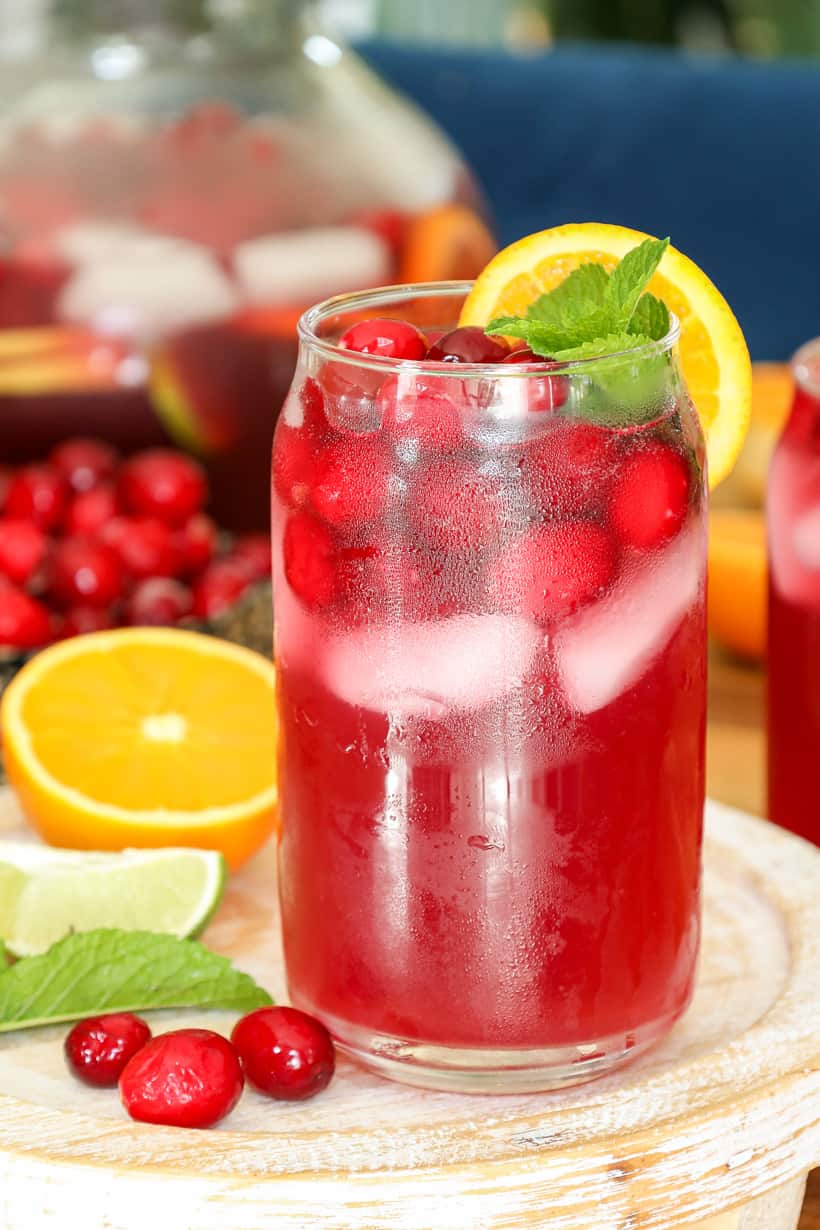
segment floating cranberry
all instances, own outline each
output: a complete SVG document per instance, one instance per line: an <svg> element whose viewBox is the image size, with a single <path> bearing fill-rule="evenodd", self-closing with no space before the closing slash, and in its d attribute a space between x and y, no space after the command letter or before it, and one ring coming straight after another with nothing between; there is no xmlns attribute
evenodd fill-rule
<svg viewBox="0 0 820 1230"><path fill-rule="evenodd" d="M684 520L689 499L690 477L688 465L681 454L663 445L656 445L644 451L637 452L623 462L614 482L610 514L613 527L623 543L641 549L648 549L664 542L678 531Z"/></svg>
<svg viewBox="0 0 820 1230"><path fill-rule="evenodd" d="M153 449L137 454L123 465L119 477L120 493L125 508L133 514L158 518L170 526L179 527L203 507L207 493L205 477L201 466L189 457L167 449Z"/></svg>
<svg viewBox="0 0 820 1230"><path fill-rule="evenodd" d="M96 534L118 514L118 503L115 489L111 483L103 483L93 488L75 495L68 508L65 519L66 532L74 534Z"/></svg>
<svg viewBox="0 0 820 1230"><path fill-rule="evenodd" d="M123 570L117 553L108 545L87 537L75 536L58 541L54 545L47 563L47 586L49 595L57 604L68 607L80 605L107 608L121 596L123 585Z"/></svg>
<svg viewBox="0 0 820 1230"><path fill-rule="evenodd" d="M423 374L407 373L402 375L394 374L386 378L379 391L378 402L383 429L392 439L416 439L424 448L445 449L458 447L463 441L462 417L455 399L447 394L449 384L459 385L456 395L462 390L461 382L445 378L429 377Z"/></svg>
<svg viewBox="0 0 820 1230"><path fill-rule="evenodd" d="M56 529L62 521L68 498L69 490L66 480L54 467L46 465L29 465L18 470L11 482L5 502L4 513L8 518L29 520L44 531Z"/></svg>
<svg viewBox="0 0 820 1230"><path fill-rule="evenodd" d="M44 559L47 545L46 535L38 527L28 520L9 520L0 520L0 573L12 582L20 586L26 586L33 578Z"/></svg>
<svg viewBox="0 0 820 1230"><path fill-rule="evenodd" d="M127 1062L151 1039L151 1030L143 1019L130 1013L113 1013L85 1019L77 1023L68 1034L64 1046L65 1058L72 1073L85 1083L100 1087L115 1087Z"/></svg>
<svg viewBox="0 0 820 1230"><path fill-rule="evenodd" d="M334 525L348 525L370 521L382 515L388 502L390 471L389 461L380 441L361 438L354 440L336 441L325 448L317 459L314 481L311 491L311 502L318 513L327 521Z"/></svg>
<svg viewBox="0 0 820 1230"><path fill-rule="evenodd" d="M289 1007L267 1007L258 1009L242 1018L233 1029L232 1041L240 1056L247 1081L261 1093L280 1100L301 1101L313 1097L327 1087L335 1071L335 1050L330 1034L318 1020L297 1009Z"/></svg>
<svg viewBox="0 0 820 1230"><path fill-rule="evenodd" d="M84 493L91 490L100 483L112 478L118 465L119 457L115 449L106 443L95 439L76 438L68 440L57 446L50 455L51 464L65 479L75 493Z"/></svg>
<svg viewBox="0 0 820 1230"><path fill-rule="evenodd" d="M238 537L234 543L230 558L239 561L246 566L253 580L261 580L270 577L272 564L271 553L271 541L268 534L260 533L248 533Z"/></svg>
<svg viewBox="0 0 820 1230"><path fill-rule="evenodd" d="M209 619L220 614L236 604L252 583L253 579L247 567L240 561L228 559L219 559L212 562L204 571L194 586L193 597L193 614L202 619Z"/></svg>
<svg viewBox="0 0 820 1230"><path fill-rule="evenodd" d="M99 535L102 541L113 549L129 577L138 580L154 577L167 577L176 575L181 563L177 539L173 530L165 523L154 517L130 517L120 516L114 518L101 528Z"/></svg>
<svg viewBox="0 0 820 1230"><path fill-rule="evenodd" d="M556 420L542 438L529 444L521 463L522 474L530 489L535 512L545 518L582 516L597 510L605 499L615 459L612 431L587 423Z"/></svg>
<svg viewBox="0 0 820 1230"><path fill-rule="evenodd" d="M52 632L49 614L45 607L27 594L4 580L0 589L0 646L18 649L34 649L49 643L52 638Z"/></svg>
<svg viewBox="0 0 820 1230"><path fill-rule="evenodd" d="M493 587L501 605L513 607L540 621L550 620L570 613L599 595L610 583L615 572L616 558L610 535L597 523L578 521L556 523L534 527L503 550L493 569Z"/></svg>
<svg viewBox="0 0 820 1230"><path fill-rule="evenodd" d="M360 353L401 360L422 360L427 352L427 341L421 331L411 324L398 320L374 318L352 325L342 336L339 341L340 347Z"/></svg>
<svg viewBox="0 0 820 1230"><path fill-rule="evenodd" d="M308 513L296 513L289 518L285 527L283 549L285 577L294 593L309 607L323 607L333 599L336 589L336 564L333 537L327 526Z"/></svg>
<svg viewBox="0 0 820 1230"><path fill-rule="evenodd" d="M202 1029L179 1029L152 1039L129 1060L119 1079L120 1095L126 1111L135 1120L158 1125L191 1128L208 1128L224 1118L239 1101L244 1085L241 1063L230 1041L211 1031Z"/></svg>
<svg viewBox="0 0 820 1230"><path fill-rule="evenodd" d="M287 506L294 508L306 502L313 479L317 452L313 433L306 430L293 428L280 421L275 435L273 455L273 483L275 491Z"/></svg>
<svg viewBox="0 0 820 1230"><path fill-rule="evenodd" d="M501 338L489 337L480 327L468 326L455 329L439 338L430 348L427 355L428 360L449 363L474 363L479 364L502 363L510 353L508 344Z"/></svg>
<svg viewBox="0 0 820 1230"><path fill-rule="evenodd" d="M564 375L533 375L527 377L527 411L535 413L539 413L556 409L565 404L569 394L569 379ZM535 355L528 347L512 351L502 362L506 365L525 365L536 370L550 367L552 361Z"/></svg>
<svg viewBox="0 0 820 1230"><path fill-rule="evenodd" d="M324 394L317 380L311 377L306 377L300 387L298 395L302 411L302 429L318 436L326 430L328 425L324 409Z"/></svg>
<svg viewBox="0 0 820 1230"><path fill-rule="evenodd" d="M179 581L165 577L155 577L141 581L130 596L126 608L126 622L133 626L173 626L191 614L193 607L193 596L190 589Z"/></svg>
<svg viewBox="0 0 820 1230"><path fill-rule="evenodd" d="M195 514L177 532L174 539L174 545L178 561L179 574L186 577L195 576L202 572L215 555L217 544L217 528L211 518L204 514Z"/></svg>

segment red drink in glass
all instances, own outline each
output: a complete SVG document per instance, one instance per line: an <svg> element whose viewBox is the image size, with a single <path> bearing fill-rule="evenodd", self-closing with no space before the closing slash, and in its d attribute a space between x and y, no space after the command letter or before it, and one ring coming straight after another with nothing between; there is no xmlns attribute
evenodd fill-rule
<svg viewBox="0 0 820 1230"><path fill-rule="evenodd" d="M705 505L702 436L678 375L673 336L656 347L652 405L622 405L612 422L585 417L597 393L591 368L572 364L556 375L540 367L392 363L338 350L332 343L357 314L383 315L402 295L388 290L309 313L299 370L275 438L273 479L274 593L281 735L282 834L280 880L286 965L293 1002L323 1018L346 1050L388 1076L442 1088L533 1090L590 1078L656 1041L685 1008L691 994L698 944L705 715ZM442 291L437 309L445 326L454 293Z"/></svg>
<svg viewBox="0 0 820 1230"><path fill-rule="evenodd" d="M814 341L801 348L793 362L796 390L791 414L773 457L768 486L769 574L768 718L769 754L769 815L772 820L820 845L820 773L817 766L820 749L820 342Z"/></svg>

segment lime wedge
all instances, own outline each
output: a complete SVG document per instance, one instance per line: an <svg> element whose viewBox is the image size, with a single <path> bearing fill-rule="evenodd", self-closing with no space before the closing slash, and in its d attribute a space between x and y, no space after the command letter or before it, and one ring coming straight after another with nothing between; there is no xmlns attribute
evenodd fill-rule
<svg viewBox="0 0 820 1230"><path fill-rule="evenodd" d="M195 936L204 928L219 904L226 883L226 862L219 852L192 849L128 850L114 854L67 851L24 843L0 843L0 935L10 953L19 957L40 954L71 932L108 928L161 932L183 937Z"/></svg>

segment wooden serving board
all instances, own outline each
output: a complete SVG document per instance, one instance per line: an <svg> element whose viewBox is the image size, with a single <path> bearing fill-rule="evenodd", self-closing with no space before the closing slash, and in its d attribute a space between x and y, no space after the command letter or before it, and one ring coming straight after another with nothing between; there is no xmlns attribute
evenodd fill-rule
<svg viewBox="0 0 820 1230"><path fill-rule="evenodd" d="M644 1230L684 1226L701 1230L795 1230L807 1171L820 1161L820 852L764 823L711 802L707 810L704 947L695 1004L667 1041L623 1072L580 1088L552 1094L482 1097L419 1092L369 1075L343 1060L328 1092L306 1105L277 1104L248 1091L226 1125L209 1132L162 1129L131 1123L113 1093L86 1089L69 1078L61 1056L62 1028L7 1035L0 1045L0 1230L301 1230L521 1230ZM267 850L233 880L205 942L232 956L280 997L284 991L276 918L273 851ZM165 1014L154 1029L202 1022L227 1031L234 1021L223 1014ZM9 793L0 791L0 835L20 837L20 821Z"/></svg>

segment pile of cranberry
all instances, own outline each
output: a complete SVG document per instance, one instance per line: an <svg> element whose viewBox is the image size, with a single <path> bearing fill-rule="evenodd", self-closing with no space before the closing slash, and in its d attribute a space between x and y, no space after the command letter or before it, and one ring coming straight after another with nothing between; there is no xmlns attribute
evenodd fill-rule
<svg viewBox="0 0 820 1230"><path fill-rule="evenodd" d="M237 1105L246 1080L261 1094L282 1101L304 1101L325 1089L335 1072L335 1049L329 1033L319 1021L293 1007L257 1008L237 1022L230 1040L211 1030L186 1028L153 1037L146 1021L131 1013L113 1013L78 1021L66 1038L64 1051L69 1070L84 1083L99 1088L119 1086L121 1101L133 1120L167 1126L207 1129L225 1117Z"/></svg>
<svg viewBox="0 0 820 1230"><path fill-rule="evenodd" d="M0 650L29 651L69 636L125 625L174 625L190 618L207 621L235 604L253 583L270 575L270 550L267 535L251 534L229 542L206 513L208 490L204 472L195 460L172 449L151 449L123 460L111 446L99 440L77 438L58 445L46 461L13 469L0 465Z"/></svg>

